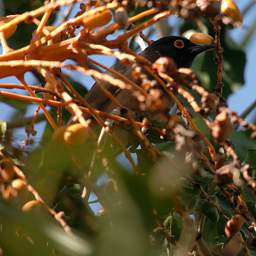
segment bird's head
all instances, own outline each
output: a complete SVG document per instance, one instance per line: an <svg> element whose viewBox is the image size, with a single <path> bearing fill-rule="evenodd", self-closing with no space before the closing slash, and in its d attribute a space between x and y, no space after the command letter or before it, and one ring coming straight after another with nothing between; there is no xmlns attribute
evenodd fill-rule
<svg viewBox="0 0 256 256"><path fill-rule="evenodd" d="M195 44L189 40L183 37L173 36L167 36L155 41L143 51L143 55L152 62L153 62L160 57L168 57L172 58L175 62L178 68L183 67L190 67L195 57L202 52L215 47L210 44Z"/></svg>

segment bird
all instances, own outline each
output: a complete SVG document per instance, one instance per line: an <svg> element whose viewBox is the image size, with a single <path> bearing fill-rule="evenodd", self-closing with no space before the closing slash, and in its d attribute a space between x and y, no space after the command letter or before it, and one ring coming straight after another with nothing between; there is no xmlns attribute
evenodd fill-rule
<svg viewBox="0 0 256 256"><path fill-rule="evenodd" d="M177 68L188 68L192 66L193 61L197 55L207 50L215 48L213 44L198 44L194 43L188 39L180 36L166 36L155 41L142 51L139 55L143 56L152 63L161 57L171 58L175 63ZM88 92L85 97L88 104L97 109L102 111L109 112L113 111L117 107L115 103L110 100L108 96L104 92L99 85L99 81L97 81ZM138 103L135 97L130 90L126 89L121 89L105 81L101 81L101 85L106 89L126 108L135 111L139 111L138 107ZM118 61L112 66L112 68L126 76L128 78L134 81L134 79L132 76L132 69L131 65L126 65Z"/></svg>

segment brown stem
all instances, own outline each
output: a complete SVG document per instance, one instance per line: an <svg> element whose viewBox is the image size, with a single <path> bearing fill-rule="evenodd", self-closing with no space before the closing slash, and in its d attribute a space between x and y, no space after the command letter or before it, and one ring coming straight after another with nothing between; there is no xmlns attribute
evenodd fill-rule
<svg viewBox="0 0 256 256"><path fill-rule="evenodd" d="M57 97L59 96L54 92L45 88L38 86L30 86L31 89L36 92L42 92L50 94ZM7 84L0 84L0 88L11 89L17 89L26 90L24 86L22 85L9 83Z"/></svg>
<svg viewBox="0 0 256 256"><path fill-rule="evenodd" d="M215 91L218 97L222 98L223 88L223 49L221 45L221 27L222 19L221 21L221 16L220 14L216 16L213 21L213 28L215 33L215 37L214 41L216 48L217 67L217 79Z"/></svg>
<svg viewBox="0 0 256 256"><path fill-rule="evenodd" d="M50 113L48 112L46 108L42 103L38 103L39 107L41 108L44 113L46 118L53 129L56 129L57 127L57 125L54 120ZM36 94L35 93L25 81L23 77L17 77L19 81L23 84L25 88L31 96L36 97Z"/></svg>
<svg viewBox="0 0 256 256"><path fill-rule="evenodd" d="M65 107L68 105L65 103L54 100L44 99L36 97L29 96L16 94L17 93L13 93L2 91L0 91L0 96L21 101L32 104L33 103L42 103L52 107ZM100 111L95 109L94 111L101 117L105 119L108 119L112 120L117 123L121 123L123 124L130 125L130 121L126 118L116 115ZM156 132L161 136L165 137L166 135L165 131L161 129L154 127L147 127L148 129ZM78 107L84 112L82 113L91 114L91 112L88 108L81 106ZM145 124L136 121L136 125L141 128L145 127Z"/></svg>

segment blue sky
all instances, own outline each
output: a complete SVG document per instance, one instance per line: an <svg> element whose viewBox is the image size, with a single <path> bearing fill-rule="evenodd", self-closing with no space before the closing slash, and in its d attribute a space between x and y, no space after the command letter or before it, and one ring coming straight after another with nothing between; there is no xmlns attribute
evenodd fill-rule
<svg viewBox="0 0 256 256"><path fill-rule="evenodd" d="M256 64L256 33L254 32L252 39L250 43L246 49L247 57L247 62L245 72L245 82L244 86L240 89L233 95L229 98L228 102L230 107L234 110L240 113L256 99L256 72L255 68ZM232 32L233 37L239 42L242 34L243 35L248 31L248 27L254 22L256 17L256 3L253 8L251 8L248 14L244 20L243 28L235 29ZM241 9L250 1L246 0L238 0L237 3ZM249 116L252 117L252 115Z"/></svg>

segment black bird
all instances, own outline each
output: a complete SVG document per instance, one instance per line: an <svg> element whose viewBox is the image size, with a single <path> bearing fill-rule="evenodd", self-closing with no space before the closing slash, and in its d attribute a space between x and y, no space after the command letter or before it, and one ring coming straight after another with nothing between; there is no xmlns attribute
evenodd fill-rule
<svg viewBox="0 0 256 256"><path fill-rule="evenodd" d="M177 67L177 68L184 67L190 67L195 57L202 52L215 47L213 45L205 44L195 44L189 40L185 38L177 36L167 36L155 41L143 51L139 54L146 58L153 63L160 57L169 57L173 59ZM97 81L90 90L86 96L87 102L92 106L100 110L109 112L113 110L116 106L106 95L99 86ZM101 85L105 87L108 91L112 93L121 104L125 107L133 110L138 109L138 103L135 98L132 94L130 90L123 90L109 83L105 82L101 82ZM132 80L132 70L131 66L124 65L119 61L117 61L113 68Z"/></svg>

